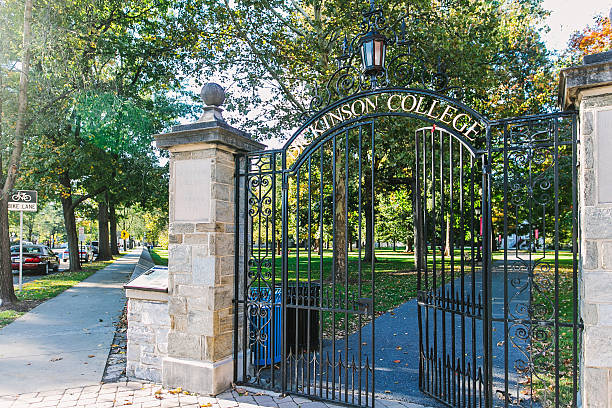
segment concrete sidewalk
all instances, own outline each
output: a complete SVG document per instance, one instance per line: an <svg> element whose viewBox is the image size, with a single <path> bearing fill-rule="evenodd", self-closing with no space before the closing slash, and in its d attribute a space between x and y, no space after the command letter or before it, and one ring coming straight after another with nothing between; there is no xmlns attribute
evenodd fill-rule
<svg viewBox="0 0 612 408"><path fill-rule="evenodd" d="M100 384L114 334L114 323L120 315L125 303L124 291L122 286L129 278L140 256L141 249L135 249L112 264L54 298L42 304L7 326L0 330L0 394L19 394Z"/></svg>

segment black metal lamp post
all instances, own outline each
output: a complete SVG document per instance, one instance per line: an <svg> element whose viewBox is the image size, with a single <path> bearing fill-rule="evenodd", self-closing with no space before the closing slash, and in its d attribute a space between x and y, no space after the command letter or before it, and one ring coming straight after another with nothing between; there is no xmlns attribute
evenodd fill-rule
<svg viewBox="0 0 612 408"><path fill-rule="evenodd" d="M386 52L387 38L374 30L372 30L359 39L359 44L361 52L362 70L363 74L374 76L384 71L385 57Z"/></svg>

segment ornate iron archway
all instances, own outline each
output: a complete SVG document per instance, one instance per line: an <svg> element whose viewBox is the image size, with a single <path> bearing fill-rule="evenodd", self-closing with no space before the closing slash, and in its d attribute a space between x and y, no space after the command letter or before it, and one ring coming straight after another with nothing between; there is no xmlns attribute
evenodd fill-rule
<svg viewBox="0 0 612 408"><path fill-rule="evenodd" d="M377 165L385 155L384 134L403 131L412 148L414 180L413 199L418 327L411 328L419 340L418 389L442 404L455 407L530 406L576 406L578 388L578 337L582 326L578 317L576 113L567 112L491 121L447 94L459 94L440 70L417 88L390 84L414 84L415 75L424 80L425 70L405 67L414 54L411 50L389 61L399 67L393 71L364 62L360 72L351 61L368 40L407 46L402 31L389 37L382 36L382 12L373 6L364 13L364 33L345 44L339 67L322 92L313 98L308 118L281 149L247 154L236 159L236 242L234 382L358 406L374 406L377 397L376 320L376 279L374 259L363 260L375 245ZM403 117L424 122L428 126L410 129ZM358 242L354 261L349 260L351 241ZM560 292L569 290L574 296L570 306ZM357 228L349 231L349 211ZM436 91L426 88L437 83Z"/></svg>

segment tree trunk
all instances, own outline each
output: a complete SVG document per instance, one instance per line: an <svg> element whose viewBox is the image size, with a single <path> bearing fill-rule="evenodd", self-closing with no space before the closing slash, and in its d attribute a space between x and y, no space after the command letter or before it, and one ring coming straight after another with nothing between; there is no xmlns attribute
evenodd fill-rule
<svg viewBox="0 0 612 408"><path fill-rule="evenodd" d="M109 209L110 233L110 241L111 253L114 255L119 255L119 251L117 243L117 220L114 201L110 201Z"/></svg>
<svg viewBox="0 0 612 408"><path fill-rule="evenodd" d="M446 256L450 256L450 250L451 252L450 243L450 216L447 216L446 229L445 244L444 255Z"/></svg>
<svg viewBox="0 0 612 408"><path fill-rule="evenodd" d="M334 253L335 275L337 281L343 281L346 273L346 231L347 221L346 214L347 202L345 172L343 156L341 147L337 147L336 155L335 159L336 163L335 182L335 193L334 197L335 205L335 226Z"/></svg>
<svg viewBox="0 0 612 408"><path fill-rule="evenodd" d="M17 300L14 290L10 251L10 239L8 231L8 200L0 199L0 235L0 302L2 304L15 303Z"/></svg>
<svg viewBox="0 0 612 408"><path fill-rule="evenodd" d="M18 104L17 119L15 129L15 135L13 139L13 147L7 167L7 171L0 194L0 239L0 302L5 303L13 303L17 300L14 292L10 254L10 245L8 215L8 197L14 186L21 159L26 125L26 116L28 105L28 97L27 93L30 64L31 40L32 0L26 0L24 7L23 38ZM0 175L4 176L2 172L2 163L0 163ZM0 111L3 102L0 98ZM4 88L0 85L0 93Z"/></svg>
<svg viewBox="0 0 612 408"><path fill-rule="evenodd" d="M112 258L109 237L109 224L108 207L105 196L103 196L98 203L98 213L99 235L99 253L98 260L104 261L113 259Z"/></svg>
<svg viewBox="0 0 612 408"><path fill-rule="evenodd" d="M369 198L364 201L364 208L366 223L365 222L366 230L364 255L363 262L371 262L373 258L376 263L376 258L374 254L374 223L372 219L372 210Z"/></svg>
<svg viewBox="0 0 612 408"><path fill-rule="evenodd" d="M33 242L33 233L34 223L33 216L30 212L30 214L28 214L27 229L28 227L28 241Z"/></svg>
<svg viewBox="0 0 612 408"><path fill-rule="evenodd" d="M77 271L81 270L79 254L78 239L76 224L76 220L71 195L65 197L64 194L60 194L63 213L64 222L68 244L69 254L70 271Z"/></svg>
<svg viewBox="0 0 612 408"><path fill-rule="evenodd" d="M417 178L415 177L412 191L413 209L413 218L414 252L415 266L417 271L423 270L425 253L424 252L424 235L423 224L422 203L419 192L419 187L417 184Z"/></svg>

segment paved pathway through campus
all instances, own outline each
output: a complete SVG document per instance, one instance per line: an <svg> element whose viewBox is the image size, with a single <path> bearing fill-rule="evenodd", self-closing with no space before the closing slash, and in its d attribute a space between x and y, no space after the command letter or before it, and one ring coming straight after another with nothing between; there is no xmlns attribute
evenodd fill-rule
<svg viewBox="0 0 612 408"><path fill-rule="evenodd" d="M165 408L178 407L198 408L202 407L221 408L340 408L342 406L329 403L312 401L301 397L289 396L284 397L279 394L250 389L237 389L233 391L228 391L214 397L191 394L177 390L165 390L158 384L135 382L119 382L92 386L78 387L67 389L60 389L44 392L15 395L4 395L0 391L0 408L94 408L125 407L136 408L159 407ZM377 400L376 407L383 408L426 408L422 406L404 402Z"/></svg>
<svg viewBox="0 0 612 408"><path fill-rule="evenodd" d="M129 278L139 258L142 249L135 249L105 268L54 298L40 305L14 322L0 330L0 394L17 394L46 391L86 385L99 385L102 377L115 330L114 323L120 315L125 303L123 285Z"/></svg>

